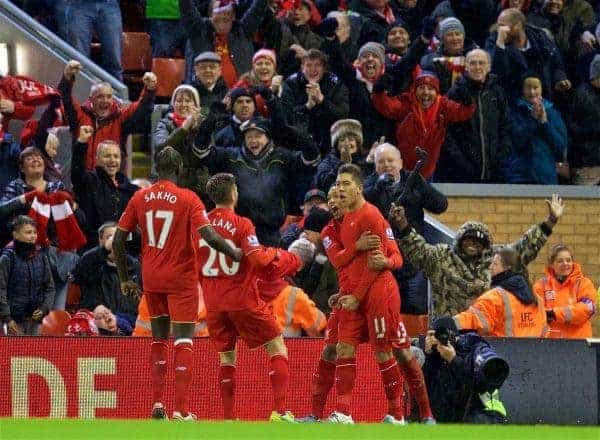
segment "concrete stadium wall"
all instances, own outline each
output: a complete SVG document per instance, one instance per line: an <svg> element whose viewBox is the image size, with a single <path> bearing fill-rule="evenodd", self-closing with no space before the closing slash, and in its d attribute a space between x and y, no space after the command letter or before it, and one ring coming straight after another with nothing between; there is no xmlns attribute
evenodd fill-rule
<svg viewBox="0 0 600 440"><path fill-rule="evenodd" d="M442 184L436 186L449 196L449 208L444 214L433 217L455 230L467 220L483 221L491 230L495 243L507 243L516 241L529 226L544 219L548 211L545 201L555 191L563 197L565 204L565 213L555 228L554 232L536 260L529 266L532 283L542 276L549 252L550 245L561 242L571 246L578 262L582 264L586 276L592 279L597 288L600 284L600 188L596 187L587 188L579 187L535 187L511 185L472 185L474 186ZM596 315L594 336L600 336L600 316Z"/></svg>

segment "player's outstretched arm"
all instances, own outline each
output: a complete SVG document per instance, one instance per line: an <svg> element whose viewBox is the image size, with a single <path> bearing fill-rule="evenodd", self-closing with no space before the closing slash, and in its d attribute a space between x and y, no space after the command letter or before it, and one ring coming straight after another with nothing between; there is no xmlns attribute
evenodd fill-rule
<svg viewBox="0 0 600 440"><path fill-rule="evenodd" d="M125 245L126 238L129 232L117 227L113 241L113 249L115 262L120 282L122 294L130 296L139 296L140 292L139 286L133 281L129 280L127 268L127 259Z"/></svg>
<svg viewBox="0 0 600 440"><path fill-rule="evenodd" d="M210 247L230 257L235 261L238 262L242 259L243 255L243 251L240 249L230 245L225 240L221 235L217 233L213 227L209 225L206 225L199 230L200 234Z"/></svg>

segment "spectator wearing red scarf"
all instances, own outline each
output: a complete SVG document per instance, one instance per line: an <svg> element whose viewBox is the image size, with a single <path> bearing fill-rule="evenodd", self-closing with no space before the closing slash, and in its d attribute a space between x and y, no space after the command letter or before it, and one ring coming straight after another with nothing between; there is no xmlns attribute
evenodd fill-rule
<svg viewBox="0 0 600 440"><path fill-rule="evenodd" d="M193 191L206 202L210 201L205 192L206 183L209 176L207 168L196 164L193 147L195 138L205 118L204 116L208 109L203 107L196 89L189 85L180 85L174 91L171 100L171 110L159 122L154 133L154 142L158 152L166 146L174 147L182 156L184 169L179 181L180 185Z"/></svg>
<svg viewBox="0 0 600 440"><path fill-rule="evenodd" d="M413 169L417 161L415 147L420 147L428 152L430 159L421 172L424 178L429 179L432 175L439 157L441 147L445 139L448 122L461 122L469 119L475 111L475 104L461 104L444 96L440 95L439 82L436 76L429 72L421 72L416 78L409 92L405 93L398 97L390 97L386 91L380 91L376 88L372 96L373 104L377 111L387 118L397 121L396 126L395 144L400 151L406 168Z"/></svg>

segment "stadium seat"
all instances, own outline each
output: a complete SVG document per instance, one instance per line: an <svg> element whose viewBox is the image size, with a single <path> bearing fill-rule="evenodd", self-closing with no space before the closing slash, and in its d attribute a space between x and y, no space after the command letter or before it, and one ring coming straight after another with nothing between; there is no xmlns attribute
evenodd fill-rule
<svg viewBox="0 0 600 440"><path fill-rule="evenodd" d="M414 315L402 314L401 317L407 332L410 337L416 337L422 335L426 335L428 328L428 315Z"/></svg>
<svg viewBox="0 0 600 440"><path fill-rule="evenodd" d="M122 39L122 67L125 74L134 74L143 75L143 73L150 70L152 62L152 56L150 40L150 36L144 32L124 32Z"/></svg>
<svg viewBox="0 0 600 440"><path fill-rule="evenodd" d="M62 310L53 310L47 315L43 319L41 327L40 334L44 336L64 336L68 323L71 318L70 314L66 311Z"/></svg>
<svg viewBox="0 0 600 440"><path fill-rule="evenodd" d="M185 59L163 58L154 58L152 61L152 71L158 76L158 86L156 96L160 98L170 98L175 88L182 83L185 75Z"/></svg>

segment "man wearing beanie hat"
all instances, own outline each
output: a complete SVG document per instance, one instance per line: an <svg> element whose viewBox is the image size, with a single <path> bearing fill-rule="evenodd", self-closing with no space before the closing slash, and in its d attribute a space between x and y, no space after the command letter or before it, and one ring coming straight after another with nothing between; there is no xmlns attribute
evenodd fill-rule
<svg viewBox="0 0 600 440"><path fill-rule="evenodd" d="M432 73L423 71L417 76L409 92L404 93L398 97L391 97L384 91L373 94L372 99L375 107L383 116L396 121L396 146L401 152L405 167L411 171L417 163L416 146L428 152L429 160L421 172L422 176L426 179L430 178L433 174L446 134L447 127L450 122L458 122L467 120L472 116L476 108L474 104L463 104L452 100L440 94L438 78Z"/></svg>
<svg viewBox="0 0 600 440"><path fill-rule="evenodd" d="M208 2L208 18L202 15L192 0L180 0L179 3L182 25L188 32L190 50L186 57L189 80L194 57L205 51L211 51L220 55L222 66L222 76L229 88L234 85L240 75L251 70L251 62L254 52L253 39L263 20L267 7L268 0L252 0L246 11L236 15L236 0L212 0Z"/></svg>
<svg viewBox="0 0 600 440"><path fill-rule="evenodd" d="M194 148L194 152L200 164L207 165L212 173L224 172L233 174L237 178L239 194L239 213L251 219L256 226L258 239L263 245L279 246L281 227L291 206L291 195L296 189L297 181L313 174L319 159L319 152L317 147L309 136L303 136L296 132L296 136L292 139L295 143L286 144L286 148L276 147L271 136L271 125L270 120L257 116L244 122L239 128L242 144L231 148L203 144L200 135ZM295 132L290 127L278 126L278 132L286 131ZM244 99L248 94L243 94L238 100Z"/></svg>
<svg viewBox="0 0 600 440"><path fill-rule="evenodd" d="M439 79L441 93L445 94L459 77L464 73L465 67L465 56L467 52L477 47L473 42L465 42L465 28L459 19L452 17L447 17L438 24L438 34L441 44L437 51L427 55L422 58L420 64L423 70L434 72Z"/></svg>
<svg viewBox="0 0 600 440"><path fill-rule="evenodd" d="M240 127L243 123L251 119L256 113L256 106L255 95L249 88L241 87L233 88L229 93L229 102L228 106L231 114L229 123L215 134L214 139L215 145L220 147L243 146L243 138Z"/></svg>
<svg viewBox="0 0 600 440"><path fill-rule="evenodd" d="M566 113L568 126L572 135L572 140L569 151L569 160L572 170L573 183L587 185L600 185L600 179L600 54L596 54L589 66L589 80L579 85L574 94L570 111Z"/></svg>
<svg viewBox="0 0 600 440"><path fill-rule="evenodd" d="M361 123L354 119L343 119L338 121L331 126L331 151L321 162L318 167L313 183L317 187L323 191L327 191L335 182L337 175L338 168L345 163L354 163L364 168L364 172L369 168L363 159L363 132Z"/></svg>

